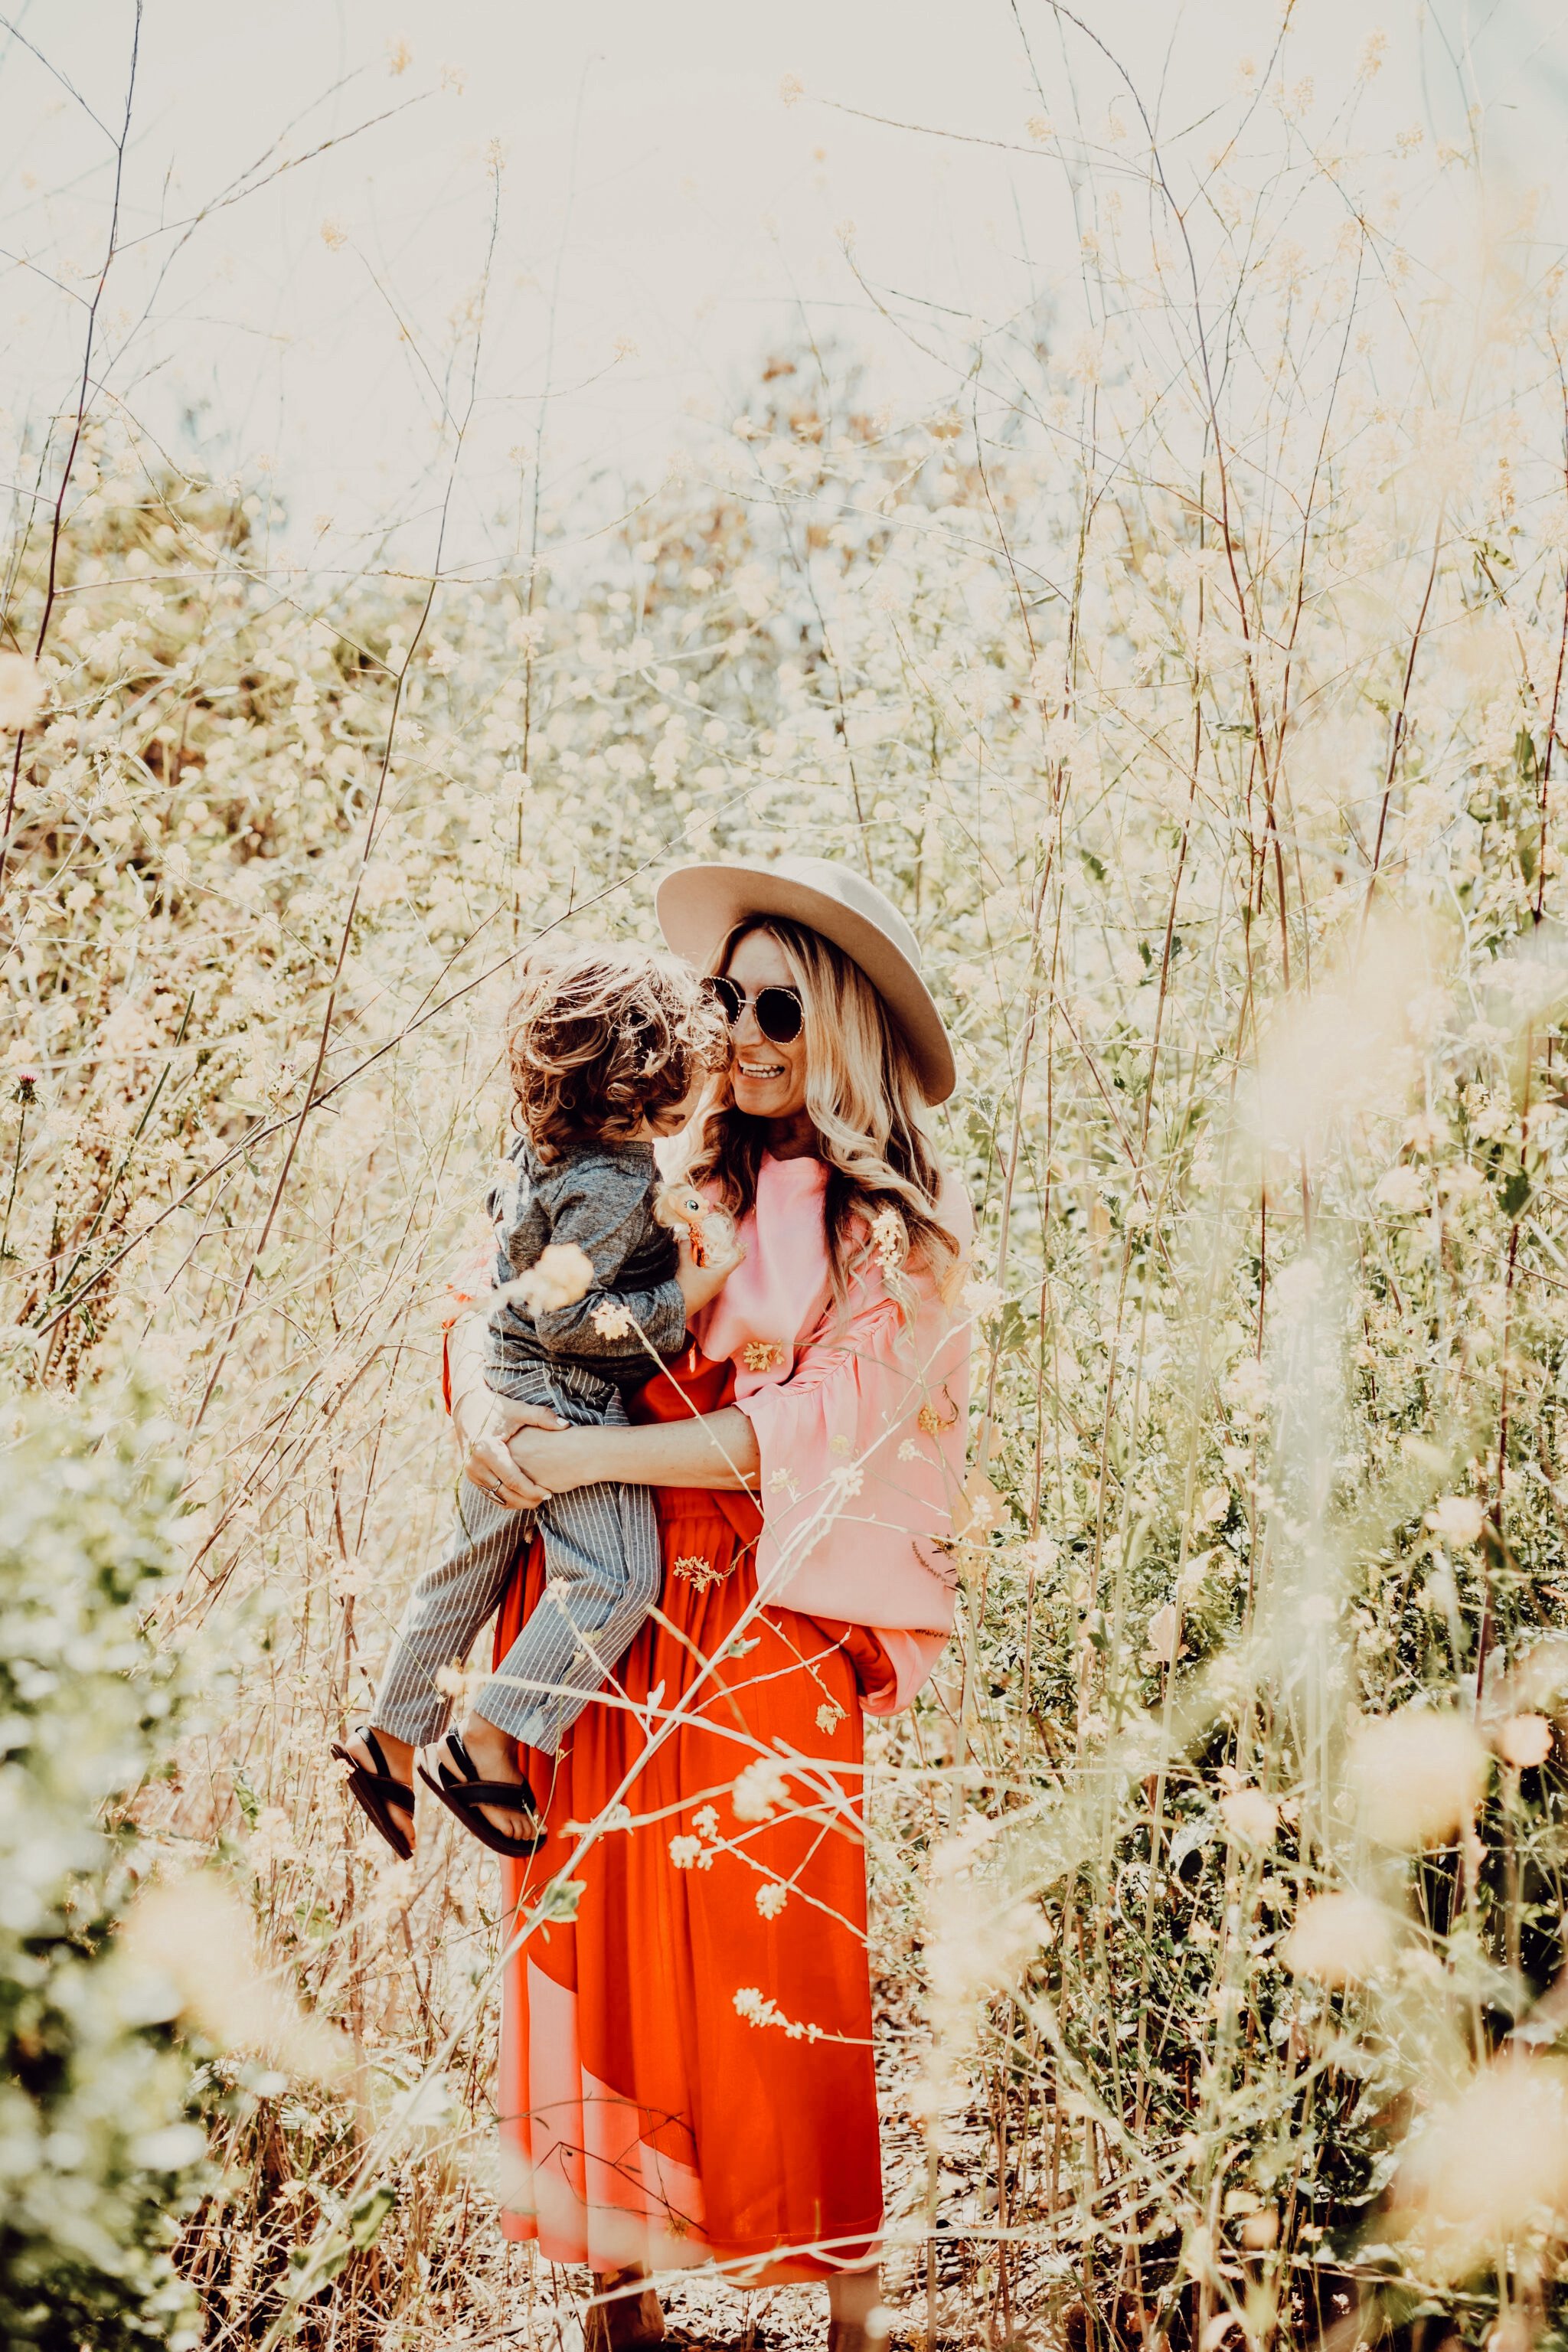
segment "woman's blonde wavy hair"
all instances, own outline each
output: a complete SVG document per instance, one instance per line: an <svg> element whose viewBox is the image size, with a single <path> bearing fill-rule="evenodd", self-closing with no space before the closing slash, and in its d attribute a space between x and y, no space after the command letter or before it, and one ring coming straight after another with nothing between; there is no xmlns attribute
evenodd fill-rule
<svg viewBox="0 0 1568 2352"><path fill-rule="evenodd" d="M785 919L752 917L735 926L721 946L710 970L721 975L742 939L760 931L777 942L802 1003L806 1058L806 1109L817 1132L818 1152L827 1170L825 1212L835 1298L843 1305L849 1276L873 1249L889 1273L906 1265L928 1271L942 1296L950 1297L960 1271L961 1243L940 1214L942 1171L930 1136L926 1106L911 1054L872 983L851 959L814 929ZM726 1071L695 1124L685 1168L689 1181L713 1185L721 1205L742 1216L754 1202L759 1164L766 1145L766 1125L735 1108Z"/></svg>

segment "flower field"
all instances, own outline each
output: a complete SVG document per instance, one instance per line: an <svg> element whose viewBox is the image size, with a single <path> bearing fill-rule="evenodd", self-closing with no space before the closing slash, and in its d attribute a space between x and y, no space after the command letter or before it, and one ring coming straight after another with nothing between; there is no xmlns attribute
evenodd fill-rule
<svg viewBox="0 0 1568 2352"><path fill-rule="evenodd" d="M385 1863L329 1762L442 1519L454 1472L437 1391L441 1302L509 1130L500 1023L512 961L541 934L651 938L651 879L675 857L785 845L862 864L916 925L963 1071L941 1133L981 1220L967 1305L978 1352L960 1637L912 1714L872 1729L869 1830L898 2342L1348 2347L1394 2331L1515 2351L1561 2334L1568 2221L1568 1244L1565 301L1562 275L1466 194L1467 161L1313 143L1281 90L1268 171L1226 150L1195 205L1142 211L1107 174L1083 230L1081 318L1039 307L976 336L947 397L900 405L806 334L769 347L731 427L694 436L611 526L520 491L518 553L479 578L373 562L348 581L296 560L269 477L225 478L107 410L35 439L5 569L4 1185L0 1686L28 1895L0 1919L0 2179L58 2175L26 2234L0 2222L0 2306L18 2344L564 2345L584 2282L500 2243L491 2116L499 1890L491 1866L430 1822L416 1864ZM693 2278L671 2307L720 2339L806 2340L821 2315L794 2289L761 2302ZM1448 174L1456 228L1447 278L1410 263L1386 193L1414 173ZM100 1677L130 1670L163 1696L110 1724ZM138 1577L112 1593L107 1513L137 1528ZM121 2085L114 2112L81 2119L83 2049ZM62 1566L28 1580L39 1527Z"/></svg>

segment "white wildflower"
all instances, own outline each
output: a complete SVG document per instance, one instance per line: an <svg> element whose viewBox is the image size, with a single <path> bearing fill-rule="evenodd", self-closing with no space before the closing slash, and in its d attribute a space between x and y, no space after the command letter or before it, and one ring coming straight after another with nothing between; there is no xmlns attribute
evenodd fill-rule
<svg viewBox="0 0 1568 2352"><path fill-rule="evenodd" d="M1255 1788L1242 1788L1232 1790L1220 1800L1219 1810L1226 1828L1238 1843L1263 1847L1272 1843L1279 1822L1279 1807L1261 1790Z"/></svg>
<svg viewBox="0 0 1568 2352"><path fill-rule="evenodd" d="M889 1205L880 1210L871 1221L870 1229L871 1244L885 1275L895 1274L902 1266L908 1251L908 1236L903 1219L897 1209Z"/></svg>
<svg viewBox="0 0 1568 2352"><path fill-rule="evenodd" d="M955 1526L975 1541L981 1541L1006 1521L1006 1506L992 1481L977 1467L970 1472L964 1483L954 1517Z"/></svg>
<svg viewBox="0 0 1568 2352"><path fill-rule="evenodd" d="M1441 1498L1426 1515L1426 1525L1446 1542L1457 1546L1468 1546L1475 1543L1480 1536L1484 1517L1482 1505L1472 1496L1448 1496Z"/></svg>
<svg viewBox="0 0 1568 2352"><path fill-rule="evenodd" d="M585 1295L595 1279L592 1260L574 1244L553 1244L547 1245L532 1266L513 1282L503 1286L485 1302L489 1307L514 1296L519 1298L534 1317L574 1304Z"/></svg>
<svg viewBox="0 0 1568 2352"><path fill-rule="evenodd" d="M345 2067L351 2055L347 2040L302 2011L280 1971L266 1965L257 1942L255 1921L237 1892L212 1873L201 1872L145 1886L136 1897L122 1931L125 1949L141 1969L153 1973L164 1988L165 2017L185 2011L220 2048L263 2052L297 2075L326 2082Z"/></svg>
<svg viewBox="0 0 1568 2352"><path fill-rule="evenodd" d="M31 726L41 711L45 697L45 688L35 663L26 656L12 653L0 653L0 733L20 731Z"/></svg>
<svg viewBox="0 0 1568 2352"><path fill-rule="evenodd" d="M1532 1769L1543 1764L1552 1751L1554 1732L1550 1720L1539 1714L1521 1714L1510 1717L1500 1727L1495 1736L1495 1744L1499 1753L1508 1764L1517 1769Z"/></svg>
<svg viewBox="0 0 1568 2352"><path fill-rule="evenodd" d="M271 1806L263 1809L258 1814L247 1845L247 1858L253 1869L260 1870L273 1864L284 1864L299 1859L299 1849L292 1822L287 1811L282 1807Z"/></svg>
<svg viewBox="0 0 1568 2352"><path fill-rule="evenodd" d="M1568 2229L1568 2066L1543 2055L1524 2058L1509 2053L1484 2066L1458 2094L1436 2107L1409 2144L1394 2182L1388 2233L1394 2241L1413 2242L1425 2267L1447 2279L1468 2276L1500 2242L1541 2231L1560 2239Z"/></svg>
<svg viewBox="0 0 1568 2352"><path fill-rule="evenodd" d="M1389 1916L1375 1901L1345 1892L1311 1897L1301 1906L1291 1931L1280 1947L1282 1959L1292 1973L1336 1987L1371 1978L1388 1963L1394 1949L1394 1936Z"/></svg>
<svg viewBox="0 0 1568 2352"><path fill-rule="evenodd" d="M963 1293L963 1304L974 1321L984 1328L996 1320L1005 1302L1005 1294L997 1283L988 1278L974 1277L964 1284Z"/></svg>
<svg viewBox="0 0 1568 2352"><path fill-rule="evenodd" d="M805 2023L789 2019L771 1998L763 1994L758 1987L739 1988L732 1997L736 2012L748 2022L760 2027L773 2027L781 2030L790 2039L815 2042L822 2037L822 2028L815 2023Z"/></svg>
<svg viewBox="0 0 1568 2352"><path fill-rule="evenodd" d="M753 1822L769 1818L787 1801L788 1773L782 1760L770 1757L758 1757L737 1777L731 1792L731 1807L738 1820Z"/></svg>
<svg viewBox="0 0 1568 2352"><path fill-rule="evenodd" d="M1387 1171L1375 1188L1374 1198L1379 1204L1397 1213L1414 1213L1423 1212L1429 1204L1426 1186L1417 1169L1406 1163L1400 1163Z"/></svg>
<svg viewBox="0 0 1568 2352"><path fill-rule="evenodd" d="M1448 1842L1468 1822L1480 1799L1487 1778L1488 1754L1471 1722L1459 1715L1408 1706L1393 1715L1363 1724L1350 1750L1349 1773L1367 1831L1380 1844L1412 1850Z"/></svg>

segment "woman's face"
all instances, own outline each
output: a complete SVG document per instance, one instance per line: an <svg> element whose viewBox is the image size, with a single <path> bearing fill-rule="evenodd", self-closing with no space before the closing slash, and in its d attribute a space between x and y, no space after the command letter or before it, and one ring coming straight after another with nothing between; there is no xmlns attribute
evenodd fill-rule
<svg viewBox="0 0 1568 2352"><path fill-rule="evenodd" d="M783 1045L765 1037L757 1024L753 1002L757 992L767 986L795 987L794 977L778 941L763 931L746 933L732 951L725 970L745 992L748 1000L733 1027L731 1069L731 1092L736 1108L747 1116L770 1120L784 1119L799 1113L805 1105L806 1055L804 1033Z"/></svg>

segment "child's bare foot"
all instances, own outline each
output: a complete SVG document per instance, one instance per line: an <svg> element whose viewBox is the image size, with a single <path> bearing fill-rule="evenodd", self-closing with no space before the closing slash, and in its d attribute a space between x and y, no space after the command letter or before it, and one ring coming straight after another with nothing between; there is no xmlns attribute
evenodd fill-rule
<svg viewBox="0 0 1568 2352"><path fill-rule="evenodd" d="M534 1835L539 1826L531 1788L516 1761L517 1750L511 1738L478 1714L469 1712L461 1727L464 1744L482 1780L517 1786L521 1795L518 1809L487 1805L479 1809L495 1829L511 1837Z"/></svg>
<svg viewBox="0 0 1568 2352"><path fill-rule="evenodd" d="M544 1843L547 1833L527 1781L517 1766L512 1740L483 1718L471 1713L460 1729L454 1727L433 1750L434 1774L421 1762L419 1776L468 1832L492 1851L512 1858L526 1858ZM517 1790L515 1804L503 1799L502 1790Z"/></svg>
<svg viewBox="0 0 1568 2352"><path fill-rule="evenodd" d="M366 1726L350 1732L342 1744L334 1744L331 1753L351 1767L347 1781L351 1792L401 1861L412 1857L415 1843L415 1813L413 1780L414 1748L385 1731Z"/></svg>

